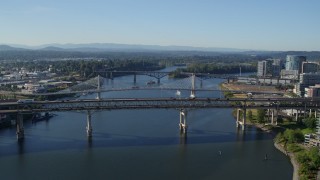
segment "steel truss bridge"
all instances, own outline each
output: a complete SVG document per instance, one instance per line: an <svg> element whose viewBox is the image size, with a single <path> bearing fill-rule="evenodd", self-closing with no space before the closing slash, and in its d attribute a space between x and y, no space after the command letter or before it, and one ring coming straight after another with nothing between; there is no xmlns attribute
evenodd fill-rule
<svg viewBox="0 0 320 180"><path fill-rule="evenodd" d="M294 109L303 110L305 114L309 110L314 110L316 115L317 110L320 106L320 98L257 98L253 99L243 98L188 98L181 99L173 98L127 98L125 99L102 99L68 100L50 101L37 101L25 103L18 102L4 103L0 104L0 114L5 113L12 113L17 114L17 138L21 140L24 136L23 123L23 114L58 111L83 111L87 112L87 133L88 137L92 137L92 131L91 118L92 112L102 110L138 109L176 109L180 111L180 121L179 126L182 134L186 134L187 130L187 114L190 109L219 108L237 108L237 126L241 124L243 131L246 124L246 109L268 109L269 114L272 113L272 122L277 120L278 110L285 109ZM240 115L240 111L243 111L241 120Z"/></svg>

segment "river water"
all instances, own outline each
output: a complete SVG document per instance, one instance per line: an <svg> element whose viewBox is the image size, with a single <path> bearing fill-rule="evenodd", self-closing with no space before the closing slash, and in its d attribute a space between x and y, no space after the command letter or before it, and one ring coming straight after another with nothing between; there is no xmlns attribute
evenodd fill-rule
<svg viewBox="0 0 320 180"><path fill-rule="evenodd" d="M4 180L19 179L27 180L60 179L75 180L98 179L144 179L148 180L159 179L194 179L198 180L207 179L239 179L254 180L258 179L275 180L292 179L292 173L293 169L288 158L274 148L272 136L253 127L248 126L244 132L236 128L235 121L231 114L232 109L211 109L191 110L188 114L188 134L186 139L180 137L178 126L179 120L179 110L119 110L94 112L92 119L93 129L93 137L89 141L86 136L86 112L58 112L51 120L34 123L25 120L25 138L24 142L17 142L15 134L15 128L4 129L0 130L0 178ZM175 91L160 90L156 91L135 90L131 91L110 92L101 94L103 98L131 97L175 97ZM106 82L104 86L127 86L133 85L133 76L123 76L111 81ZM152 78L145 76L137 76L137 86L143 86ZM196 96L211 97L221 97L219 92L200 92ZM204 86L218 86L222 79L205 80ZM180 84L179 80L164 78L160 80L162 84ZM181 99L189 96L190 92L182 91ZM95 98L94 94L79 97L82 98ZM266 153L269 160L264 160ZM163 71L172 70L170 68Z"/></svg>

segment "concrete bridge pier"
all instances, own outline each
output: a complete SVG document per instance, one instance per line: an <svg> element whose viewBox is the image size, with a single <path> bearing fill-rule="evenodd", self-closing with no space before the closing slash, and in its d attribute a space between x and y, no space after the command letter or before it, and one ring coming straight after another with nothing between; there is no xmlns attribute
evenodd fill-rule
<svg viewBox="0 0 320 180"><path fill-rule="evenodd" d="M274 110L271 110L271 124L274 124Z"/></svg>
<svg viewBox="0 0 320 180"><path fill-rule="evenodd" d="M246 108L243 108L243 112L242 125L242 130L244 131L245 130L246 122Z"/></svg>
<svg viewBox="0 0 320 180"><path fill-rule="evenodd" d="M275 125L279 125L276 123L278 123L279 109L277 107L276 112L275 121Z"/></svg>
<svg viewBox="0 0 320 180"><path fill-rule="evenodd" d="M240 121L240 113L241 109L237 109L237 113L236 122L236 127L239 127Z"/></svg>
<svg viewBox="0 0 320 180"><path fill-rule="evenodd" d="M18 113L17 115L16 126L17 130L16 131L17 139L19 140L24 138L24 134L23 119L23 115Z"/></svg>
<svg viewBox="0 0 320 180"><path fill-rule="evenodd" d="M187 133L187 111L185 109L181 109L180 112L180 124L179 122L180 133L186 135Z"/></svg>
<svg viewBox="0 0 320 180"><path fill-rule="evenodd" d="M160 79L162 78L157 78L157 83L160 84Z"/></svg>
<svg viewBox="0 0 320 180"><path fill-rule="evenodd" d="M88 137L92 137L92 129L91 120L92 116L91 111L87 111L87 128L86 126L87 135Z"/></svg>
<svg viewBox="0 0 320 180"><path fill-rule="evenodd" d="M133 81L135 85L136 83L136 73L134 73L134 78Z"/></svg>
<svg viewBox="0 0 320 180"><path fill-rule="evenodd" d="M109 77L112 81L113 79L113 74L114 73L110 72Z"/></svg>
<svg viewBox="0 0 320 180"><path fill-rule="evenodd" d="M296 113L295 120L297 123L299 115L299 111L300 110L296 109Z"/></svg>

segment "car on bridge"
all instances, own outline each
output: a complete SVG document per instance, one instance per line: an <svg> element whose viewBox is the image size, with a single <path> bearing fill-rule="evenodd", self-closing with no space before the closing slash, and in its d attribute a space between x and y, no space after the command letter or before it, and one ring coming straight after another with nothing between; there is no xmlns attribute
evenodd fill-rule
<svg viewBox="0 0 320 180"><path fill-rule="evenodd" d="M25 103L30 103L34 102L34 99L19 99L17 102L17 103L22 104L22 103L27 104Z"/></svg>

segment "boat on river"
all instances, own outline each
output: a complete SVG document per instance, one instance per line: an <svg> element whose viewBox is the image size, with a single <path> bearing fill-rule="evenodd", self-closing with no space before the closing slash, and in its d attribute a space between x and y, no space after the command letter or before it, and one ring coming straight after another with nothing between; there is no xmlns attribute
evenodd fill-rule
<svg viewBox="0 0 320 180"><path fill-rule="evenodd" d="M153 80L151 80L146 83L148 85L153 85L157 83Z"/></svg>

